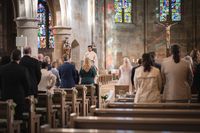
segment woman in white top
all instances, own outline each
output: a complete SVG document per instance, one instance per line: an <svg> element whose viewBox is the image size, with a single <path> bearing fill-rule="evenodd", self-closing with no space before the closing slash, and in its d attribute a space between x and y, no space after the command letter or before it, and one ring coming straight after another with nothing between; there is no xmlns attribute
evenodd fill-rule
<svg viewBox="0 0 200 133"><path fill-rule="evenodd" d="M53 93L53 87L55 86L56 80L56 76L50 71L48 71L48 64L45 62L43 62L42 65L41 73L42 73L41 79L39 84L38 86L38 90L43 91L47 91L47 90L52 93Z"/></svg>
<svg viewBox="0 0 200 133"><path fill-rule="evenodd" d="M152 66L152 60L150 54L146 54L145 52L142 57L142 66L138 67L135 72L134 80L134 84L136 91L136 93L134 101L136 103L159 103L161 100L160 91L162 86L162 82L161 77L160 70Z"/></svg>
<svg viewBox="0 0 200 133"><path fill-rule="evenodd" d="M181 53L180 48L178 45L173 45L171 48L171 50L172 56L169 57L164 60L161 65L161 71L163 79L164 84L163 99L166 102L187 102L190 100L191 96L191 87L193 76L191 65L186 61L183 59L181 59L180 54Z"/></svg>
<svg viewBox="0 0 200 133"><path fill-rule="evenodd" d="M129 92L133 91L132 90L131 77L132 66L129 59L126 57L124 58L123 59L123 63L119 68L119 76L118 85L129 85Z"/></svg>

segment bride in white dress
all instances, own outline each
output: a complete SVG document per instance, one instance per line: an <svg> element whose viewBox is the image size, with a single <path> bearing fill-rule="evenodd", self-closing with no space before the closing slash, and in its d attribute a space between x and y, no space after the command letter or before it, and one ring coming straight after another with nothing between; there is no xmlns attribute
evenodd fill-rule
<svg viewBox="0 0 200 133"><path fill-rule="evenodd" d="M130 60L126 57L124 58L123 59L123 63L119 68L119 80L117 84L120 85L129 85L129 92L133 91L132 90L131 80L131 76L132 66Z"/></svg>

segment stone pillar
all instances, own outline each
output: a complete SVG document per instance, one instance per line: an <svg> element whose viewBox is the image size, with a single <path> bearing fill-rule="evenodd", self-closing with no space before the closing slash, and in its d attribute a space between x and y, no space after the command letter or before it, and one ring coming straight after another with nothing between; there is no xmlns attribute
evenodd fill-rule
<svg viewBox="0 0 200 133"><path fill-rule="evenodd" d="M32 56L36 56L37 58L38 52L38 20L35 18L31 18L19 17L14 21L16 21L17 27L17 36L19 36L24 35L22 36L27 37L27 45L31 47L32 51Z"/></svg>
<svg viewBox="0 0 200 133"><path fill-rule="evenodd" d="M53 29L54 38L55 42L55 46L53 56L53 60L60 59L62 57L63 53L63 49L64 41L71 35L70 31L71 33L71 28L69 27L59 26L55 26L51 29Z"/></svg>

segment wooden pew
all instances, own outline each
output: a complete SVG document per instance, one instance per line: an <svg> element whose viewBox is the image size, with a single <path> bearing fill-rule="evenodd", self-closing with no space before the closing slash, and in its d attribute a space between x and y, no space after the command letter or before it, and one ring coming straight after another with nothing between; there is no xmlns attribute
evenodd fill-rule
<svg viewBox="0 0 200 133"><path fill-rule="evenodd" d="M40 125L40 119L41 115L40 114L36 114L36 109L35 111L36 107L35 108L36 104L36 101L34 97L35 96L30 96L26 98L26 104L28 111L27 109L27 113L23 113L24 119L25 120L28 122L28 132L31 133L39 133Z"/></svg>
<svg viewBox="0 0 200 133"><path fill-rule="evenodd" d="M126 94L126 97L115 97L115 101L118 102L134 102L134 100L135 94L131 94L133 95L129 95L127 96ZM198 98L198 95L196 94L192 94L192 96L190 102L193 103L199 103L197 102Z"/></svg>
<svg viewBox="0 0 200 133"><path fill-rule="evenodd" d="M129 85L115 85L115 98L119 98L123 96L125 97L126 94L129 93Z"/></svg>
<svg viewBox="0 0 200 133"><path fill-rule="evenodd" d="M71 128L84 129L112 129L117 130L115 129L122 130L134 130L159 131L200 131L200 119L196 119L186 118L188 119L182 118L164 118L166 119L160 118L144 118L136 117L138 118L124 117L97 117L93 116L87 117L76 117L76 114L71 114Z"/></svg>
<svg viewBox="0 0 200 133"><path fill-rule="evenodd" d="M92 116L105 117L135 117L152 118L187 118L200 119L200 110L198 109L178 109L108 109L110 108L104 109L99 109L94 107L96 106L92 106L91 108Z"/></svg>
<svg viewBox="0 0 200 133"><path fill-rule="evenodd" d="M59 113L57 114L61 114L57 117L59 117L61 127L63 127L67 126L67 120L69 119L68 117L70 113L70 108L67 104L66 106L66 100L65 102L66 95L67 95L65 91L61 89L54 89L54 92L52 100L53 100L53 108L58 110Z"/></svg>
<svg viewBox="0 0 200 133"><path fill-rule="evenodd" d="M118 102L132 102L133 103L134 102L134 98L132 97L126 97L124 98L116 98L115 101Z"/></svg>
<svg viewBox="0 0 200 133"><path fill-rule="evenodd" d="M196 103L160 103L154 104L156 103L152 104L154 103L144 104L135 104L131 102L111 102L113 103L109 103L105 106L108 108L132 108L136 109L134 108L147 109L200 109L200 104Z"/></svg>
<svg viewBox="0 0 200 133"><path fill-rule="evenodd" d="M98 106L99 103L98 102L99 96L98 95L99 91L98 93L98 89L95 85L89 84L84 86L88 87L87 88L87 91L86 98L89 99L89 107L87 108L91 109L89 108L91 105L95 105Z"/></svg>
<svg viewBox="0 0 200 133"><path fill-rule="evenodd" d="M77 101L77 97L78 91L74 88L70 89L66 89L60 88L62 89L67 93L66 97L66 101L67 105L70 105L71 107L71 113L77 113L78 116L79 114L79 106L80 102Z"/></svg>
<svg viewBox="0 0 200 133"><path fill-rule="evenodd" d="M20 120L14 120L14 104L13 100L8 100L6 101L0 101L0 132L3 133L20 133L20 124L23 122Z"/></svg>
<svg viewBox="0 0 200 133"><path fill-rule="evenodd" d="M132 130L109 130L93 129L72 129L74 128L69 129L57 128L54 129L50 128L46 128L48 129L44 129L44 131L40 133L163 133L166 131L149 131L147 132L148 131ZM167 133L179 133L181 132L171 131L167 131ZM191 132L187 131L189 132L184 131L184 133L193 133L195 132Z"/></svg>
<svg viewBox="0 0 200 133"><path fill-rule="evenodd" d="M97 97L95 96L96 90L95 86L93 85L85 85L87 88L87 98L91 99L90 100L89 106L94 105L96 105L97 101Z"/></svg>
<svg viewBox="0 0 200 133"><path fill-rule="evenodd" d="M191 103L198 103L198 94L192 94L191 101Z"/></svg>
<svg viewBox="0 0 200 133"><path fill-rule="evenodd" d="M88 112L89 108L88 110L89 106L89 99L86 99L87 87L84 86L86 85L76 85L76 89L78 92L77 96L78 94L78 99L77 97L78 101L82 102L81 103L81 115L86 116L88 115Z"/></svg>
<svg viewBox="0 0 200 133"><path fill-rule="evenodd" d="M98 77L98 83L102 85L107 84L111 81L112 81L112 75L110 74L100 74Z"/></svg>
<svg viewBox="0 0 200 133"><path fill-rule="evenodd" d="M36 107L37 105L36 110L36 112L46 118L44 122L49 124L53 127L57 126L56 125L55 115L56 111L55 109L54 111L52 104L53 106L52 101L52 94L47 91L46 93L39 93L37 97L37 102L38 100Z"/></svg>

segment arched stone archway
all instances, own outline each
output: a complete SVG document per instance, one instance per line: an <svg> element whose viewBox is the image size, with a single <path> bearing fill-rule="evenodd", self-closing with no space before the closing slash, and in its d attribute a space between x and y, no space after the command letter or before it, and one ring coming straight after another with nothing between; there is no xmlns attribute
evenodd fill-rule
<svg viewBox="0 0 200 133"><path fill-rule="evenodd" d="M17 0L18 10L17 9L18 15L16 16L17 30L17 35L20 36L22 35L27 37L28 45L31 46L32 50L32 56L37 56L38 52L37 41L38 43L37 33L38 35L37 28L38 30L37 10L38 1L36 0ZM54 59L59 59L62 55L60 52L62 49L63 42L67 36L69 39L69 30L71 30L67 24L66 12L67 10L65 9L67 4L67 0L46 0L47 3L50 11L52 15L53 23L53 27L55 39L55 44L57 45L54 49L54 53L53 55Z"/></svg>
<svg viewBox="0 0 200 133"><path fill-rule="evenodd" d="M81 62L80 57L80 46L78 42L76 41L78 40L74 40L71 44L71 51L72 49L71 53L72 61L75 62L77 70L78 69L79 70L81 66L81 64L80 60Z"/></svg>

